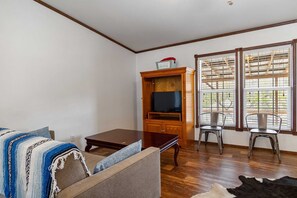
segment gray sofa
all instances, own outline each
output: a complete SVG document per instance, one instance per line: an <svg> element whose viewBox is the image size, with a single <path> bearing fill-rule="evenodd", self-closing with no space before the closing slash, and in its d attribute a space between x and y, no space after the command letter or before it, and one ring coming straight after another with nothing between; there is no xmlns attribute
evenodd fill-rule
<svg viewBox="0 0 297 198"><path fill-rule="evenodd" d="M69 157L66 161L64 169L56 171L56 176L58 185L61 190L57 195L58 198L66 198L71 197L82 198L86 197L90 198L94 197L99 198L119 198L123 197L128 198L156 198L161 196L160 173L160 150L157 148L151 147L144 150L139 153L132 156L127 159L120 162L105 170L91 176L87 177L82 165L79 161ZM97 155L89 153L83 152L88 167L91 173L97 163L105 157ZM1 198L4 197L0 195Z"/></svg>
<svg viewBox="0 0 297 198"><path fill-rule="evenodd" d="M72 165L76 163L70 162L73 164L66 167L61 171L57 173L58 184L62 190L58 193L58 197L64 198L65 197L76 197L83 198L81 197L119 198L123 197L128 198L155 198L160 197L161 190L160 189L160 152L158 148L151 147L103 171L93 175L90 177L86 177L80 180L72 175L76 172ZM95 155L88 153L84 153L87 165L91 171L93 170L97 162L104 158L101 156ZM70 186L64 182L67 177L75 180L75 182L70 182Z"/></svg>

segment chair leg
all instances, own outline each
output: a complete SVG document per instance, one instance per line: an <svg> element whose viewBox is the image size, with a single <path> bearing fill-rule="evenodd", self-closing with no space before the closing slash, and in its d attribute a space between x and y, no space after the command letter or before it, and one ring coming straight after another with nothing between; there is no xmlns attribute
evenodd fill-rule
<svg viewBox="0 0 297 198"><path fill-rule="evenodd" d="M281 159L280 154L279 144L277 135L275 135L275 145L278 158L279 162L280 163L281 163Z"/></svg>
<svg viewBox="0 0 297 198"><path fill-rule="evenodd" d="M223 139L223 132L222 131L220 132L221 136L221 140L222 148L224 148Z"/></svg>
<svg viewBox="0 0 297 198"><path fill-rule="evenodd" d="M208 141L208 137L209 133L207 130L205 133L205 145L206 145Z"/></svg>
<svg viewBox="0 0 297 198"><path fill-rule="evenodd" d="M252 132L250 135L249 145L248 158L252 157L251 156L254 143L253 140L254 142L254 136Z"/></svg>
<svg viewBox="0 0 297 198"><path fill-rule="evenodd" d="M275 143L274 139L271 137L269 137L272 148L274 154L276 154Z"/></svg>
<svg viewBox="0 0 297 198"><path fill-rule="evenodd" d="M203 130L202 132L202 130L200 130L199 134L199 138L197 150L198 152L199 150L202 137Z"/></svg>
<svg viewBox="0 0 297 198"><path fill-rule="evenodd" d="M214 134L216 134L218 143L220 155L222 155L222 145L220 132L219 131Z"/></svg>
<svg viewBox="0 0 297 198"><path fill-rule="evenodd" d="M248 153L248 157L249 159L251 154L251 150L252 146L251 148L252 138L252 133L250 134L249 145Z"/></svg>
<svg viewBox="0 0 297 198"><path fill-rule="evenodd" d="M255 145L256 139L258 136L254 136L253 139L252 150L253 150Z"/></svg>

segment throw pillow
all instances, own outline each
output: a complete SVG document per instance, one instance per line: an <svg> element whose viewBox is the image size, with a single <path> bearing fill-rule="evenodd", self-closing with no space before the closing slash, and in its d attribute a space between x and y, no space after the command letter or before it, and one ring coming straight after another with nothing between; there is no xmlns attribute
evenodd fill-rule
<svg viewBox="0 0 297 198"><path fill-rule="evenodd" d="M94 169L94 174L95 174L108 168L115 164L116 164L130 157L135 154L140 152L142 147L142 140L138 140L140 141L131 144L125 147L109 156L98 162Z"/></svg>
<svg viewBox="0 0 297 198"><path fill-rule="evenodd" d="M48 138L50 139L51 137L49 130L49 127L46 127L39 129L29 132L31 133L35 134L34 135L43 137Z"/></svg>

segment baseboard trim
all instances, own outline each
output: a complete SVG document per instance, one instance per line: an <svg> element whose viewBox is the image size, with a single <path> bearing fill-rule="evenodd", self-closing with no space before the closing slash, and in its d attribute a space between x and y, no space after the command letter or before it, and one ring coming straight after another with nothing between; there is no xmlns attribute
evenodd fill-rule
<svg viewBox="0 0 297 198"><path fill-rule="evenodd" d="M248 151L248 146L240 145L228 144L224 143L224 146L227 146L233 148L238 148L247 149ZM293 151L279 150L283 153L293 154L297 155L297 152ZM254 147L253 151L254 150L272 150L269 148L264 148L258 147ZM198 140L188 140L189 142L193 142L198 144ZM218 144L215 142L207 142L207 144ZM201 141L201 143L204 143L204 141Z"/></svg>

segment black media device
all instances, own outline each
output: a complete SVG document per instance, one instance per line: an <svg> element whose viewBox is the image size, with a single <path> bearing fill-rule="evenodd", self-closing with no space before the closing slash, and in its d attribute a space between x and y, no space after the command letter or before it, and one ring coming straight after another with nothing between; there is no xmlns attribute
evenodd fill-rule
<svg viewBox="0 0 297 198"><path fill-rule="evenodd" d="M182 103L181 96L181 91L177 91L173 92L153 92L152 95L152 111L155 112L181 112L181 107Z"/></svg>

